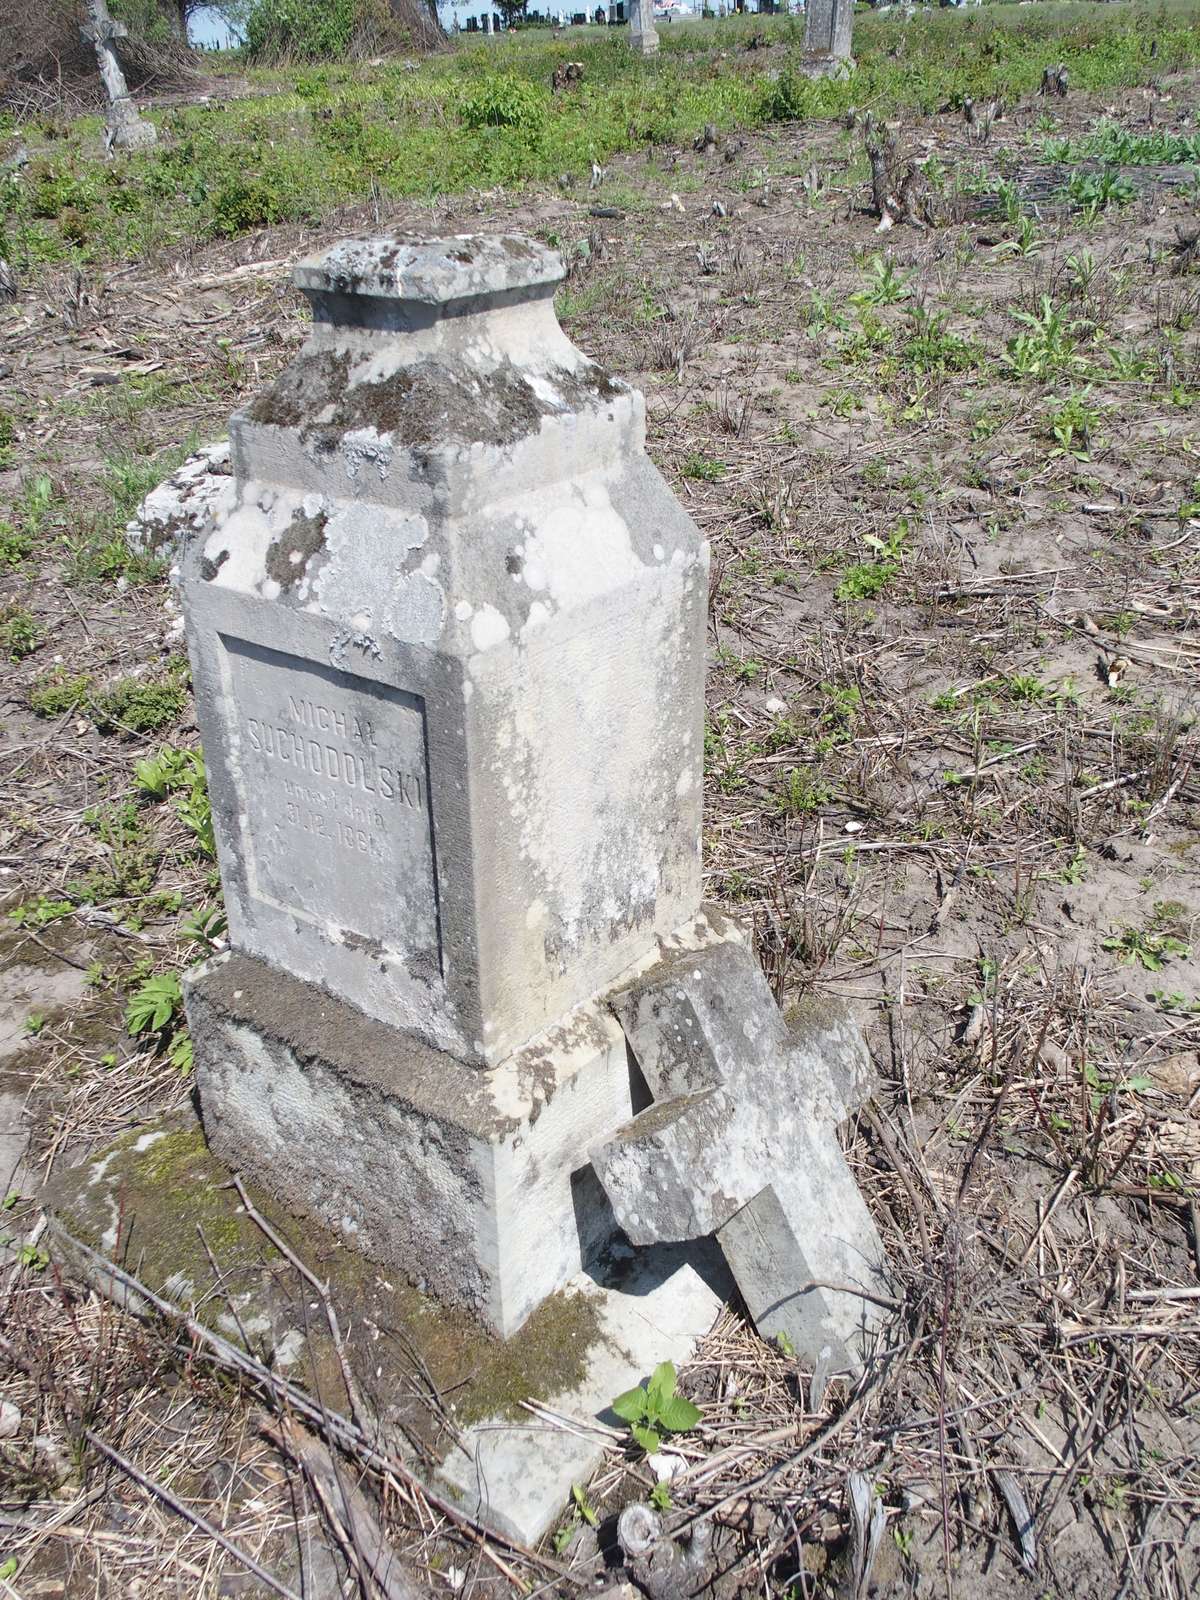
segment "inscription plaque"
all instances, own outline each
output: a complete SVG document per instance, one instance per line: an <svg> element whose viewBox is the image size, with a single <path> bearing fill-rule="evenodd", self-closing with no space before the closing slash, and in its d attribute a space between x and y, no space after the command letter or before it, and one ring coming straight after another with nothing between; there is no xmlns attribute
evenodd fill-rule
<svg viewBox="0 0 1200 1600"><path fill-rule="evenodd" d="M440 942L429 803L424 704L419 696L242 640L223 638L228 668L231 750L242 806L243 857L252 896L322 928L336 926L373 951L432 957L440 967Z"/></svg>

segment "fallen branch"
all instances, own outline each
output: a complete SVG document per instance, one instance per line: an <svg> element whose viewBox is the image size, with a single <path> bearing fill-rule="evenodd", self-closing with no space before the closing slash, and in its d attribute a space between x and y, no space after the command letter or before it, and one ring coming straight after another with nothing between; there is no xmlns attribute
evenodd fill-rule
<svg viewBox="0 0 1200 1600"><path fill-rule="evenodd" d="M369 1575L386 1600L415 1600L419 1592L409 1581L362 1492L346 1480L327 1447L292 1418L284 1416L274 1425L265 1415L257 1419L258 1430L296 1461L310 1482L361 1581Z"/></svg>

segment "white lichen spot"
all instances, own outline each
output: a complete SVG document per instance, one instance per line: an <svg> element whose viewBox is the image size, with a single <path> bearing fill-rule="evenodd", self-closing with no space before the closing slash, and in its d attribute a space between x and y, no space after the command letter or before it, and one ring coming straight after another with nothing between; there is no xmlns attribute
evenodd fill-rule
<svg viewBox="0 0 1200 1600"><path fill-rule="evenodd" d="M276 1342L273 1353L273 1365L280 1368L289 1368L295 1365L303 1352L305 1344L305 1337L298 1329L290 1329Z"/></svg>
<svg viewBox="0 0 1200 1600"><path fill-rule="evenodd" d="M160 1130L146 1133L140 1136L134 1143L132 1147L134 1152L139 1154L166 1137L165 1131Z"/></svg>
<svg viewBox="0 0 1200 1600"><path fill-rule="evenodd" d="M553 616L553 612L551 608L541 601L534 601L530 606L525 622L520 630L523 637L535 631Z"/></svg>
<svg viewBox="0 0 1200 1600"><path fill-rule="evenodd" d="M496 607L485 603L476 611L471 620L471 639L476 651L484 652L504 642L510 636L510 627L508 621Z"/></svg>
<svg viewBox="0 0 1200 1600"><path fill-rule="evenodd" d="M454 608L454 614L456 619L461 622L469 621L473 613L474 607L468 600L462 599L457 602Z"/></svg>
<svg viewBox="0 0 1200 1600"><path fill-rule="evenodd" d="M642 569L632 545L629 527L611 503L606 484L597 476L575 481L565 499L561 485L531 497L536 503L529 508L533 529L526 541L523 575L530 590L545 592L555 606L575 606L617 587L623 580L635 577Z"/></svg>
<svg viewBox="0 0 1200 1600"><path fill-rule="evenodd" d="M660 562L664 559L665 555L664 547L660 544L656 543L653 548L653 553L655 560Z"/></svg>

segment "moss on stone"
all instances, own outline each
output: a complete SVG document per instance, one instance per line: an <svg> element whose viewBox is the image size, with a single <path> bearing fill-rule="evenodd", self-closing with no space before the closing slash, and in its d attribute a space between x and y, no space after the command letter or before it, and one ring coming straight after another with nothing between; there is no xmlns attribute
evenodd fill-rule
<svg viewBox="0 0 1200 1600"><path fill-rule="evenodd" d="M344 1404L340 1368L322 1316L311 1314L311 1293L243 1209L227 1168L209 1151L199 1124L178 1117L155 1129L128 1132L82 1167L55 1180L47 1197L59 1233L112 1257L112 1231L121 1217L120 1262L153 1292L194 1308L196 1316L237 1338L231 1306L264 1357L292 1329L304 1336L304 1355L288 1373L337 1408ZM316 1222L297 1223L268 1198L250 1189L253 1204L325 1283L346 1335L348 1359L379 1413L398 1416L436 1450L446 1442L436 1418L418 1399L426 1373L439 1391L450 1396L460 1425L490 1417L520 1417L523 1400L550 1398L582 1381L593 1345L602 1337L596 1296L570 1289L549 1297L512 1339L500 1340L467 1312L445 1307ZM213 1261L220 1275L220 1293L214 1293ZM380 1338L401 1329L403 1338Z"/></svg>
<svg viewBox="0 0 1200 1600"><path fill-rule="evenodd" d="M506 1341L499 1340L471 1320L426 1302L426 1309L408 1324L433 1374L450 1356L463 1386L454 1391L456 1420L464 1425L490 1417L521 1417L523 1400L544 1400L574 1387L584 1379L590 1349L601 1336L597 1299L579 1290L563 1290L547 1299L516 1334ZM446 1377L441 1385L449 1389L454 1382Z"/></svg>

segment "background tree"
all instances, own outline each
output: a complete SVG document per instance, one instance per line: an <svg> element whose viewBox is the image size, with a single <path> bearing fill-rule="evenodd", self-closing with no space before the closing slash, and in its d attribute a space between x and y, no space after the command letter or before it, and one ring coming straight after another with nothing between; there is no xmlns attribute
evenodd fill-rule
<svg viewBox="0 0 1200 1600"><path fill-rule="evenodd" d="M303 60L345 60L369 58L395 52L423 52L437 47L446 37L437 17L435 0L247 0L236 14L250 57L262 61Z"/></svg>
<svg viewBox="0 0 1200 1600"><path fill-rule="evenodd" d="M107 104L93 47L80 32L88 19L84 0L6 0L0 38L0 106L21 118L43 114L72 114ZM177 87L195 77L194 57L178 32L178 0L108 0L112 17L125 24L129 35L118 43L119 59L130 89Z"/></svg>

